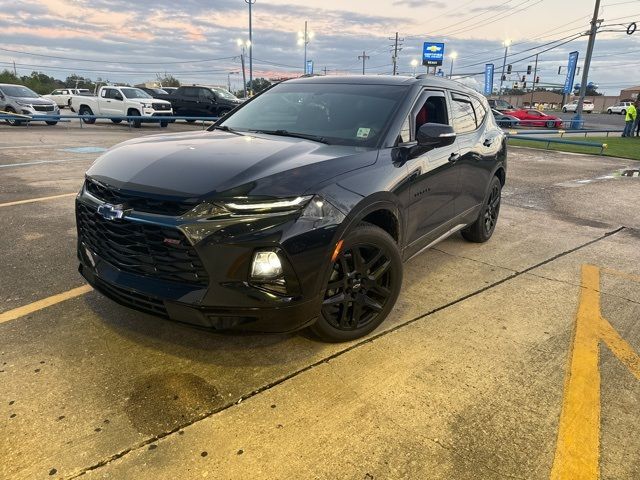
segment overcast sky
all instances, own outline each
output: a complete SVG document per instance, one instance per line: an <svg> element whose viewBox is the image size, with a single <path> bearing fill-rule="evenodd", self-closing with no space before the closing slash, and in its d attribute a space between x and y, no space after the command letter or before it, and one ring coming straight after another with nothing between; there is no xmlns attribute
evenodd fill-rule
<svg viewBox="0 0 640 480"><path fill-rule="evenodd" d="M308 47L308 58L314 59L316 74L326 67L329 74L361 72L361 61L356 58L364 51L371 57L367 63L367 74L391 73L390 37L397 31L404 40L399 59L401 73L412 74L411 60L420 58L422 41L445 41L446 54L457 51L453 75L481 73L486 62L495 62L497 73L502 69L503 39L513 40L509 61L515 70L524 70L534 60L523 58L537 51L533 47L586 31L593 11L594 0L257 0L253 8L254 77L300 74L303 67L303 50L295 43L306 19L314 35ZM136 83L155 79L155 73L170 72L185 83L227 84L227 73L240 71L238 38L248 38L248 6L244 0L21 0L17 1L0 0L0 68L13 68L13 60L20 75L39 70L62 79L73 73L91 77ZM600 85L600 90L615 96L623 87L640 84L640 31L631 37L622 32L604 32L598 35L590 79ZM582 37L539 56L539 75L543 84L563 83L563 77L557 74L559 65L566 65L568 52L579 50L581 65L587 41ZM602 0L600 15L609 30L621 30L632 21L640 21L640 0ZM231 74L233 87L240 88L240 74ZM450 67L448 58L443 68L447 74ZM37 56L69 57L74 60ZM482 75L476 77L482 85Z"/></svg>

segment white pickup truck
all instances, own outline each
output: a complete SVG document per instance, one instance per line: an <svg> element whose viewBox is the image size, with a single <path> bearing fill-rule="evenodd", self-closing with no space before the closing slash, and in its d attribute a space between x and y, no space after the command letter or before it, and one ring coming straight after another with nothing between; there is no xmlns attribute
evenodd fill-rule
<svg viewBox="0 0 640 480"><path fill-rule="evenodd" d="M71 107L71 97L75 95L91 96L90 90L86 89L63 88L54 90L51 94L43 95L44 98L48 98L56 102L59 108Z"/></svg>
<svg viewBox="0 0 640 480"><path fill-rule="evenodd" d="M88 116L95 115L116 117L110 119L114 123L121 123L123 119L118 117L129 116L148 117L148 119L141 118L131 120L132 125L137 128L141 126L141 122L160 122L160 126L165 128L168 124L168 120L162 120L161 117L171 116L173 112L170 102L154 98L139 88L114 86L102 86L95 97L79 96L71 96L71 108L80 115ZM88 124L95 123L96 118L83 118L84 122Z"/></svg>

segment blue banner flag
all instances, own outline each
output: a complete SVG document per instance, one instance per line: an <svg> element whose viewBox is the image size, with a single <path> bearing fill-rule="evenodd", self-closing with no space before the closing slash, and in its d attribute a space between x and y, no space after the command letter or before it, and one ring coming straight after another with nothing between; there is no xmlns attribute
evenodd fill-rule
<svg viewBox="0 0 640 480"><path fill-rule="evenodd" d="M491 95L493 91L494 73L495 68L493 64L485 64L484 89L484 95Z"/></svg>
<svg viewBox="0 0 640 480"><path fill-rule="evenodd" d="M306 65L305 74L309 75L313 75L314 68L313 61L314 60L307 60Z"/></svg>
<svg viewBox="0 0 640 480"><path fill-rule="evenodd" d="M563 93L567 94L572 92L573 87L574 79L576 71L579 51L570 52L569 57L567 69L567 74L563 90Z"/></svg>

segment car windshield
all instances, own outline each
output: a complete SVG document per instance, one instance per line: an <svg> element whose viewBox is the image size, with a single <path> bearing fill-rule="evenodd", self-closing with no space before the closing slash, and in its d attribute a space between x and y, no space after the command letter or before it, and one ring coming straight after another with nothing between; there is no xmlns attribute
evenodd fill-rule
<svg viewBox="0 0 640 480"><path fill-rule="evenodd" d="M0 86L0 89L5 95L13 97L36 98L40 96L30 89L26 87L22 86Z"/></svg>
<svg viewBox="0 0 640 480"><path fill-rule="evenodd" d="M325 143L358 146L375 146L385 132L397 108L408 90L409 86L364 84L322 83L284 83L279 84L247 103L219 124L238 131L263 131L284 134L290 133L321 138Z"/></svg>
<svg viewBox="0 0 640 480"><path fill-rule="evenodd" d="M222 88L216 88L212 89L215 94L225 99L233 100L237 100L237 97L232 94L228 91Z"/></svg>
<svg viewBox="0 0 640 480"><path fill-rule="evenodd" d="M137 88L121 88L121 90L125 98L130 98L128 99L135 98L153 98L149 94Z"/></svg>
<svg viewBox="0 0 640 480"><path fill-rule="evenodd" d="M159 94L168 94L168 92L162 89L158 88L153 88L155 89L151 89L154 93Z"/></svg>

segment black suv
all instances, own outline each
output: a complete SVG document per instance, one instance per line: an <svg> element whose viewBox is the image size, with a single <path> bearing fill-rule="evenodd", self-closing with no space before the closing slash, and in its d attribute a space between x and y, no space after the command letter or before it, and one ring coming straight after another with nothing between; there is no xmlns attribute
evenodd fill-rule
<svg viewBox="0 0 640 480"><path fill-rule="evenodd" d="M99 291L122 304L157 315L214 329L237 328L274 332L289 331L309 326L321 339L345 342L373 331L391 311L401 289L404 261L460 230L468 241L485 242L491 237L497 221L506 173L506 136L496 124L484 97L456 82L432 77L328 77L300 78L280 83L249 101L204 132L150 136L127 141L106 153L90 168L76 203L80 273Z"/></svg>
<svg viewBox="0 0 640 480"><path fill-rule="evenodd" d="M243 102L226 90L220 87L194 86L181 86L176 91L160 97L171 102L175 115L180 116L213 117L217 118L224 115L235 108Z"/></svg>

